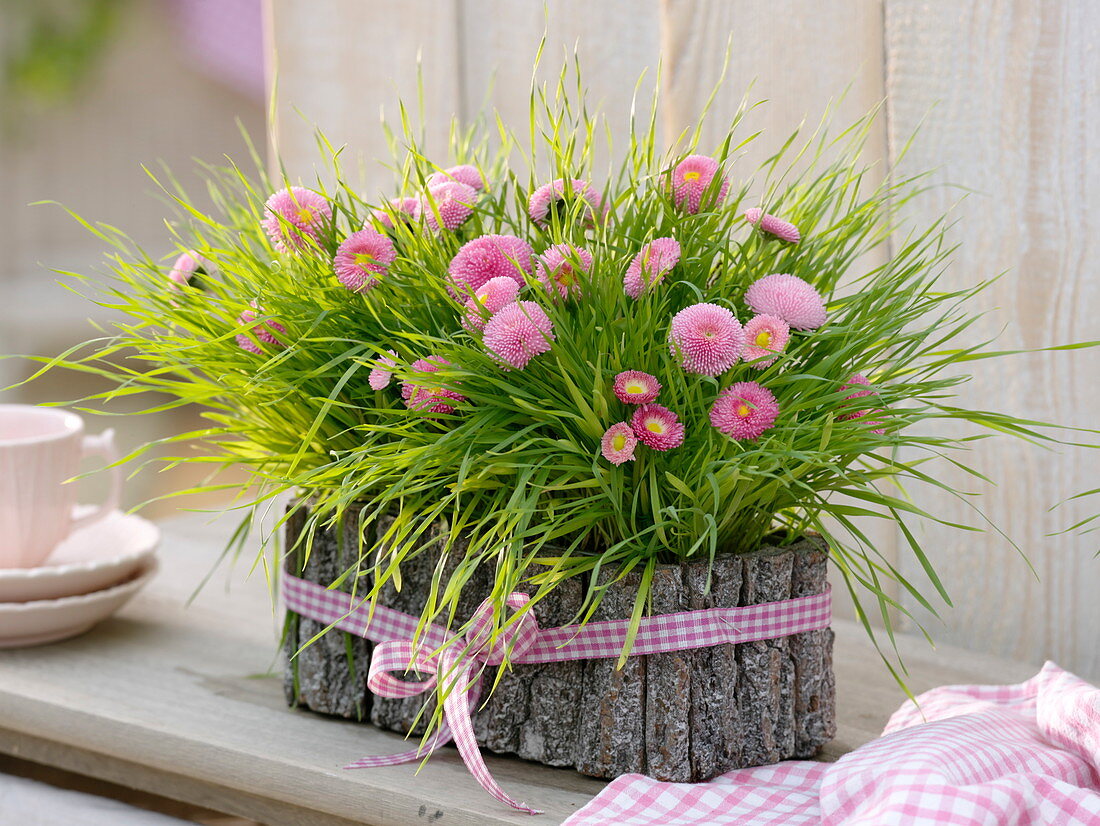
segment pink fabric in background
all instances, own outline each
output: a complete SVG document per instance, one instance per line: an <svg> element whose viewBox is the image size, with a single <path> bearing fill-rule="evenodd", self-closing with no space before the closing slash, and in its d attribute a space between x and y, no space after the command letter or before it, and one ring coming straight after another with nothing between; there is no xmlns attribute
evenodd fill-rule
<svg viewBox="0 0 1100 826"><path fill-rule="evenodd" d="M263 35L262 0L170 0L173 13L181 32L181 40L194 60L196 68L244 94L261 101L266 99Z"/></svg>
<svg viewBox="0 0 1100 826"><path fill-rule="evenodd" d="M565 826L834 826L914 826L919 824L961 826L1097 826L1100 822L1100 690L1049 662L1038 675L1025 683L1009 686L947 686L919 695L919 708L908 702L890 718L882 737L829 764L802 760L731 772L702 785L661 783L640 775L626 775L612 782L600 795L565 822Z"/></svg>

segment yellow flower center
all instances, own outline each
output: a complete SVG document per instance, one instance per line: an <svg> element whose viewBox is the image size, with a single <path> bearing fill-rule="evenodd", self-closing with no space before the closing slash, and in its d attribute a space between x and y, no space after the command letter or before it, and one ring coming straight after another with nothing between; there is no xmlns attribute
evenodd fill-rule
<svg viewBox="0 0 1100 826"><path fill-rule="evenodd" d="M764 330L757 334L754 340L755 345L762 348L770 346L772 336L770 332Z"/></svg>
<svg viewBox="0 0 1100 826"><path fill-rule="evenodd" d="M741 417L746 417L750 415L751 410L746 404L742 403L743 404L739 405L736 411L737 415Z"/></svg>
<svg viewBox="0 0 1100 826"><path fill-rule="evenodd" d="M612 446L614 451L620 451L624 449L627 440L623 434L616 434L612 439Z"/></svg>
<svg viewBox="0 0 1100 826"><path fill-rule="evenodd" d="M353 259L356 265L362 267L375 263L375 258L372 254L364 252L354 254Z"/></svg>
<svg viewBox="0 0 1100 826"><path fill-rule="evenodd" d="M645 392L646 388L641 382L633 381L626 384L626 392L630 394L641 394Z"/></svg>
<svg viewBox="0 0 1100 826"><path fill-rule="evenodd" d="M646 429L651 432L657 434L663 434L665 430L664 425L660 420L651 420L645 424Z"/></svg>
<svg viewBox="0 0 1100 826"><path fill-rule="evenodd" d="M314 222L314 213L312 209L308 207L304 207L299 209L297 216L298 221L308 224Z"/></svg>
<svg viewBox="0 0 1100 826"><path fill-rule="evenodd" d="M685 181L693 182L700 179L701 173L697 171L691 171L684 173L683 177Z"/></svg>
<svg viewBox="0 0 1100 826"><path fill-rule="evenodd" d="M487 301L489 296L487 292L484 292L476 295L476 300L479 304L484 305Z"/></svg>
<svg viewBox="0 0 1100 826"><path fill-rule="evenodd" d="M563 286L570 286L574 280L572 269L569 265L562 265L556 276L556 280Z"/></svg>

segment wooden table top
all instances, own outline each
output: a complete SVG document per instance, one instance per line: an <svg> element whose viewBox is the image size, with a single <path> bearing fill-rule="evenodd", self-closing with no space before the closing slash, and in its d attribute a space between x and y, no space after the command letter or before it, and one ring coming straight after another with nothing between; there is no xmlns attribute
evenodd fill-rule
<svg viewBox="0 0 1100 826"><path fill-rule="evenodd" d="M229 521L190 517L163 524L162 569L154 581L117 616L77 639L37 648L0 651L0 752L194 804L269 823L305 826L359 823L402 826L415 823L477 826L536 822L493 801L469 774L454 749L444 749L417 773L414 764L346 772L339 767L360 756L400 751L409 746L401 737L366 726L286 709L277 649L278 616L262 570L249 574L251 556L218 570L190 606L186 601L217 560L230 530ZM835 659L838 686L839 734L822 755L831 760L878 735L889 715L905 700L859 626L837 620ZM574 772L486 754L486 762L502 786L515 797L547 812L538 824L559 824L605 785ZM922 640L903 636L898 639L914 691L957 682L1017 682L1035 674L1035 667L944 647L934 651Z"/></svg>

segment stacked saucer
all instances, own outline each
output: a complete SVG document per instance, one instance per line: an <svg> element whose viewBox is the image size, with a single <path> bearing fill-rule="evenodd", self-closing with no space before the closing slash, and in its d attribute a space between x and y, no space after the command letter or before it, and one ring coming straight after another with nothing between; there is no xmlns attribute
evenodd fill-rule
<svg viewBox="0 0 1100 826"><path fill-rule="evenodd" d="M156 550L160 537L157 527L141 517L124 514L116 510L97 522L73 532L57 546L40 566L32 568L0 568L0 648L22 647L57 641L81 634L113 614L153 577L157 567Z"/></svg>

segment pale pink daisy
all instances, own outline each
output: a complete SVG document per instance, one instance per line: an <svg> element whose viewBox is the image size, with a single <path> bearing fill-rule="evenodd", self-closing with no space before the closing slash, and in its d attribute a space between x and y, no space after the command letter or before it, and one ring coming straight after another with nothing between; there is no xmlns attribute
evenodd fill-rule
<svg viewBox="0 0 1100 826"><path fill-rule="evenodd" d="M472 188L477 191L485 190L485 182L480 172L475 166L463 164L435 172L426 180L429 187L450 181L456 181Z"/></svg>
<svg viewBox="0 0 1100 826"><path fill-rule="evenodd" d="M475 293L467 299L464 308L463 326L469 331L479 331L483 329L488 318L506 306L516 301L521 288L513 278L506 276L497 276L486 281Z"/></svg>
<svg viewBox="0 0 1100 826"><path fill-rule="evenodd" d="M727 177L722 175L717 185L711 184L720 172L719 162L713 158L702 155L690 155L678 163L669 173L669 186L675 206L687 214L696 214L704 207L716 207L724 201L729 191L729 182Z"/></svg>
<svg viewBox="0 0 1100 826"><path fill-rule="evenodd" d="M448 267L449 287L453 294L473 295L490 279L502 276L512 278L521 287L526 284L525 275L534 274L533 250L525 240L510 235L484 235L467 242L458 251Z"/></svg>
<svg viewBox="0 0 1100 826"><path fill-rule="evenodd" d="M169 289L173 291L178 291L180 287L191 284L195 274L212 274L215 270L213 264L193 250L188 250L177 257L167 276L170 282Z"/></svg>
<svg viewBox="0 0 1100 826"><path fill-rule="evenodd" d="M710 376L718 376L734 365L740 357L744 343L744 332L740 323L731 311L715 304L699 303L683 309L673 317L669 336L671 353L680 358L682 367L688 372Z"/></svg>
<svg viewBox="0 0 1100 826"><path fill-rule="evenodd" d="M376 208L371 211L370 218L376 227L384 231L394 230L394 215L398 220L409 223L415 220L420 208L420 199L412 197L393 198L389 203L389 209L381 208Z"/></svg>
<svg viewBox="0 0 1100 826"><path fill-rule="evenodd" d="M662 405L651 403L640 406L633 415L631 421L632 430L641 442L652 449L660 451L666 451L680 446L684 438L684 427L675 413Z"/></svg>
<svg viewBox="0 0 1100 826"><path fill-rule="evenodd" d="M624 277L624 289L628 296L637 300L645 290L660 282L679 261L681 254L680 245L676 239L668 237L655 239L643 247L629 266Z"/></svg>
<svg viewBox="0 0 1100 826"><path fill-rule="evenodd" d="M348 236L339 246L333 261L334 268L338 281L351 291L365 292L376 286L387 273L389 266L396 258L396 251L392 240L386 235L372 229L365 229Z"/></svg>
<svg viewBox="0 0 1100 826"><path fill-rule="evenodd" d="M634 450L639 441L628 422L619 422L614 424L606 431L601 440L601 450L603 457L616 466L635 459Z"/></svg>
<svg viewBox="0 0 1100 826"><path fill-rule="evenodd" d="M742 359L758 369L762 369L772 364L787 345L790 337L789 325L779 317L764 314L755 316L744 325L745 342L742 354Z"/></svg>
<svg viewBox="0 0 1100 826"><path fill-rule="evenodd" d="M773 427L780 411L775 398L771 391L755 382L738 382L721 392L710 410L710 421L715 428L737 440L754 440Z"/></svg>
<svg viewBox="0 0 1100 826"><path fill-rule="evenodd" d="M388 350L377 357L378 366L372 369L369 374L368 381L369 386L376 391L380 391L390 384L392 377L392 368L396 366L397 353L392 350Z"/></svg>
<svg viewBox="0 0 1100 826"><path fill-rule="evenodd" d="M450 366L450 362L442 357L433 355L425 359L418 359L410 365L410 373L426 375L407 379L402 382L401 393L407 408L435 413L453 413L456 404L465 401L465 397L456 391L432 383L427 374L436 373L442 367Z"/></svg>
<svg viewBox="0 0 1100 826"><path fill-rule="evenodd" d="M811 330L821 327L826 321L826 313L823 298L810 284L794 275L778 273L760 278L749 287L745 294L745 302L755 313L775 316L782 319L792 328L800 330Z"/></svg>
<svg viewBox="0 0 1100 826"><path fill-rule="evenodd" d="M845 397L845 401L857 402L859 399L871 397L878 398L878 394L872 387L868 379L861 374L855 374L839 387L841 391L859 388ZM840 414L838 420L864 420L865 424L873 426L870 432L881 435L885 433L884 423L880 419L868 417L882 415L883 411L879 409L862 409ZM841 405L850 408L856 405L845 405Z"/></svg>
<svg viewBox="0 0 1100 826"><path fill-rule="evenodd" d="M585 249L566 244L552 245L538 257L537 277L551 297L566 299L580 296L582 289L578 273L586 277L590 274L593 262L593 255Z"/></svg>
<svg viewBox="0 0 1100 826"><path fill-rule="evenodd" d="M237 333L236 340L240 348L253 353L260 354L264 352L257 342L267 344L277 348L282 348L286 346L274 333L286 334L286 328L281 324L271 319L250 327L251 336L246 333ZM237 325L240 326L253 323L262 313L255 301L249 303L252 309L246 309L237 317Z"/></svg>
<svg viewBox="0 0 1100 826"><path fill-rule="evenodd" d="M548 184L544 185L532 192L529 198L529 215L536 223L543 227L550 223L550 210L558 211L561 218L570 213L569 188L572 196L582 198L586 203L581 212L581 222L585 225L594 226L606 212L606 207L602 205L602 196L590 183L580 180L572 180L568 189L564 179L558 179Z"/></svg>
<svg viewBox="0 0 1100 826"><path fill-rule="evenodd" d="M620 401L629 404L645 404L655 401L661 388L660 384L655 377L642 371L629 370L618 373L614 381L614 393Z"/></svg>
<svg viewBox="0 0 1100 826"><path fill-rule="evenodd" d="M477 200L477 191L468 185L453 180L429 187L427 194L419 206L418 217L423 217L426 227L433 232L439 231L440 227L449 231L457 230L470 218Z"/></svg>
<svg viewBox="0 0 1100 826"><path fill-rule="evenodd" d="M750 208L744 212L744 218L752 224L761 232L788 243L798 243L801 237L797 227L791 223L764 212L759 208Z"/></svg>
<svg viewBox="0 0 1100 826"><path fill-rule="evenodd" d="M493 315L485 325L483 340L486 350L507 367L523 369L534 356L548 351L554 338L552 322L540 305L532 301L510 303Z"/></svg>
<svg viewBox="0 0 1100 826"><path fill-rule="evenodd" d="M284 253L301 250L317 240L320 230L331 218L331 206L325 198L318 193L303 187L294 186L272 194L265 204L265 216L262 223L277 250Z"/></svg>

